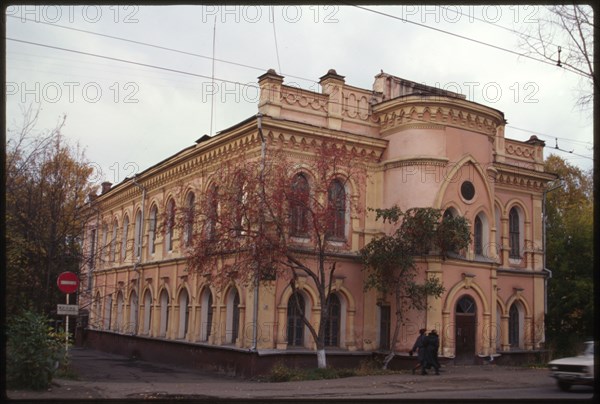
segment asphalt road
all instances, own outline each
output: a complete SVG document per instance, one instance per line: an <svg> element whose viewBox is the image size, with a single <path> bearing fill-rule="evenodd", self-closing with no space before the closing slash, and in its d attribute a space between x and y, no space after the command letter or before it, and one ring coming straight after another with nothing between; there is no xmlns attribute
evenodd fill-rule
<svg viewBox="0 0 600 404"><path fill-rule="evenodd" d="M28 402L39 400L83 400L100 401L104 399L171 401L182 399L205 400L301 400L345 400L434 399L535 399L590 400L593 396L593 389L583 386L576 386L571 393L560 391L546 369L539 369L490 365L456 366L446 366L441 369L441 375L413 375L409 372L380 376L366 376L329 380L276 383L267 383L235 378L184 368L142 361L82 348L72 348L70 352L72 364L78 375L77 380L57 379L50 390L40 392L24 391L5 391L8 400L24 400Z"/></svg>

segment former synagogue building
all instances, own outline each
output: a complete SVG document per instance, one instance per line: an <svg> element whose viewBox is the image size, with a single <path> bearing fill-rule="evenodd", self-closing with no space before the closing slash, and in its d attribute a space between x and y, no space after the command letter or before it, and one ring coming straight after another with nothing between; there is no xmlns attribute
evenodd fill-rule
<svg viewBox="0 0 600 404"><path fill-rule="evenodd" d="M78 300L86 315L83 343L117 353L145 358L184 362L240 373L255 372L265 361L281 358L314 365L314 342L291 303L292 291L288 279L280 277L252 286L233 283L217 289L206 278L189 270L185 253L186 243L194 229L158 225L162 218L181 208L192 209L200 196L209 192L212 172L230 157L253 150L258 155L266 138L266 148L281 148L299 164L298 173L310 188L313 173L303 171L301 162L309 157L313 146L325 141L355 150L364 160L368 179L362 187L346 183L336 193L344 210L337 220L336 247L341 251L331 294L334 310L328 326L327 359L351 362L389 349L395 321L394 297L363 289L365 274L358 259L358 251L374 237L388 230L367 208L386 208L396 204L403 210L413 207L432 207L468 218L472 236L471 246L447 259L421 259L418 265L422 276L438 277L446 289L440 298L430 299L427 311L409 311L395 350L408 353L420 328L439 330L441 358L472 363L493 354L499 361L537 352L544 342L544 313L548 271L544 269L543 198L548 182L556 177L543 169L543 142L532 136L527 142L504 138L506 119L501 111L467 100L465 96L409 81L383 72L376 75L372 90L347 85L344 77L331 70L320 79L321 94L285 85L284 78L271 69L259 77L260 97L257 114L211 137L204 136L193 145L118 184L103 183L101 194L89 196L89 218L83 235L85 257ZM297 284L302 303L311 323L316 325L321 314L318 294L309 278ZM363 208L352 211L352 204ZM332 187L341 184L332 179Z"/></svg>

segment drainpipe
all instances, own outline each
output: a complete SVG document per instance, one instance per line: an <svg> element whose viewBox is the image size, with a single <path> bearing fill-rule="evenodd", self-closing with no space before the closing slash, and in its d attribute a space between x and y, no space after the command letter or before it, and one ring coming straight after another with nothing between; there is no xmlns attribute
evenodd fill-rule
<svg viewBox="0 0 600 404"><path fill-rule="evenodd" d="M259 302L258 298L259 288L259 272L260 268L257 268L254 279L254 285L255 291L254 291L253 314L254 319L255 323L253 328L252 351L257 351L258 323L258 306ZM261 183L262 185L265 164L266 148L266 143L262 129L262 113L259 112L256 116L257 116L257 122L258 132L260 136L261 140L261 169L260 173L261 179ZM262 228L262 217L259 219L261 220L260 224ZM262 210L261 213L262 216Z"/></svg>
<svg viewBox="0 0 600 404"><path fill-rule="evenodd" d="M139 319L141 296L141 269L137 267L141 264L142 256L142 250L144 230L144 226L145 220L144 221L145 210L146 188L137 182L137 173L132 180L133 184L142 190L141 216L139 232L139 238L137 243L138 251L136 251L136 255L133 269L138 275L138 291L137 295L138 301L137 300L136 327L135 334L139 335L140 322ZM138 237L137 233L134 237Z"/></svg>

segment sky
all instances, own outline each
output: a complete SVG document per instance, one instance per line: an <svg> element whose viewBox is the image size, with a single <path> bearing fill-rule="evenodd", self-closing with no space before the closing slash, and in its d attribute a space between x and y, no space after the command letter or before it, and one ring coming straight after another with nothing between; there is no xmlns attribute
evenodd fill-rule
<svg viewBox="0 0 600 404"><path fill-rule="evenodd" d="M535 26L543 11L540 6L290 6L141 6L10 6L6 10L6 116L8 129L20 127L23 109L31 105L41 108L37 130L53 129L63 113L68 117L62 135L84 147L87 158L94 167L93 181L118 183L184 149L206 134L213 135L257 113L257 77L272 68L285 77L283 83L320 92L318 80L332 68L350 85L371 90L375 75L382 71L409 80L465 94L467 99L502 111L507 121L505 137L524 141L534 134L546 142L545 156L554 153L585 170L593 168L593 113L575 108L581 77L558 67L523 57L516 32Z"/></svg>

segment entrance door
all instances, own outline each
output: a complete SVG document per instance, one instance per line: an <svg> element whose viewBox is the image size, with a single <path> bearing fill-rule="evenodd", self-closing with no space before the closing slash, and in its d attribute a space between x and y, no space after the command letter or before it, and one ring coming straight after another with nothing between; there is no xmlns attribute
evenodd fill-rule
<svg viewBox="0 0 600 404"><path fill-rule="evenodd" d="M470 296L464 296L457 302L455 313L455 363L462 364L473 364L475 361L475 341L477 325L476 320L476 304Z"/></svg>

